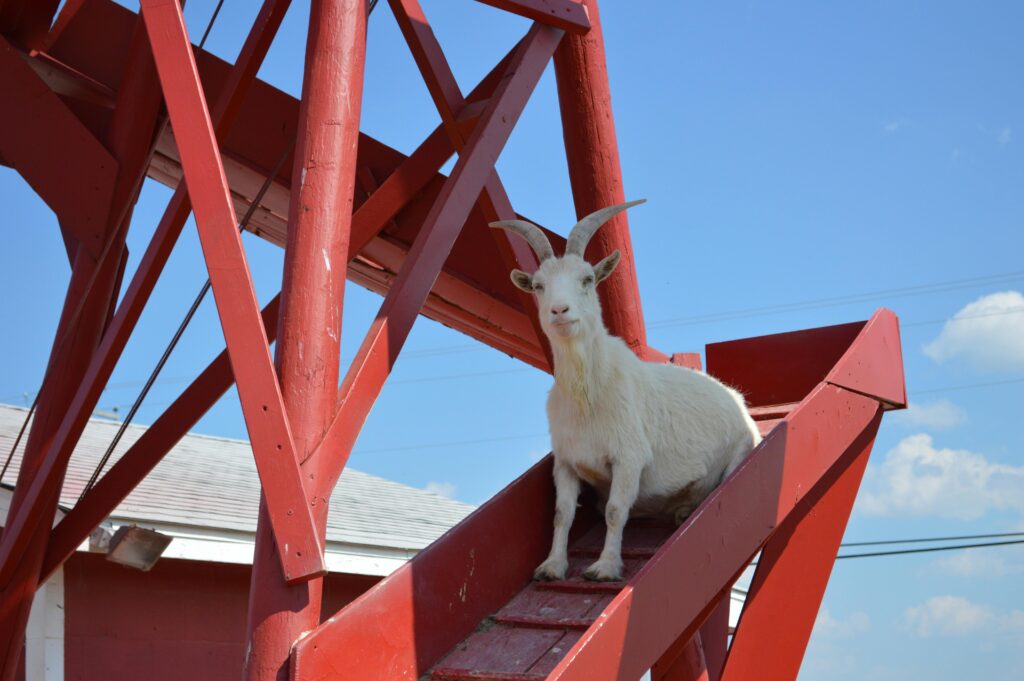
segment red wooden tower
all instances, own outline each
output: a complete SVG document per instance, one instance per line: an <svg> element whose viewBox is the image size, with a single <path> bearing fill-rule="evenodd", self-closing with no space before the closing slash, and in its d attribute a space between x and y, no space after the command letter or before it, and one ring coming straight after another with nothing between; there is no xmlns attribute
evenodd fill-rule
<svg viewBox="0 0 1024 681"><path fill-rule="evenodd" d="M706 370L745 392L767 438L681 528L639 524L626 530L627 581L595 585L580 580L577 566L565 582L530 584L530 574L547 550L553 503L549 456L424 552L352 604L320 624L326 500L417 316L422 313L546 372L550 357L530 299L507 281L512 266L531 271L538 265L527 245L486 223L518 217L493 167L545 67L553 59L575 209L580 216L624 200L597 0L480 0L533 21L525 35L473 90L463 94L417 0L388 0L443 121L408 157L359 132L368 0L312 0L302 94L298 101L254 78L290 2L265 0L234 65L192 46L177 0L142 0L138 15L108 0L42 0L0 0L0 162L16 169L57 215L73 272L0 547L0 681L14 678L33 592L231 386L236 383L263 491L250 597L245 675L249 679L636 679L650 667L656 679L795 679L883 410L906 404L897 319L884 309L867 322L708 345ZM190 213L194 213L227 347L58 524L50 529L66 465ZM593 260L620 249L623 263L602 292L608 327L646 360L687 362L687 355L669 357L647 345L627 222L621 213L590 244ZM150 243L119 301L133 205L147 175L177 188ZM352 365L340 376L339 345L346 278L385 296ZM240 226L286 248L281 295L260 311L239 234ZM729 645L725 618L730 585L760 550L757 570L739 626ZM584 563L600 520L587 514L577 519L573 556ZM447 177L439 171L453 154L459 159Z"/></svg>

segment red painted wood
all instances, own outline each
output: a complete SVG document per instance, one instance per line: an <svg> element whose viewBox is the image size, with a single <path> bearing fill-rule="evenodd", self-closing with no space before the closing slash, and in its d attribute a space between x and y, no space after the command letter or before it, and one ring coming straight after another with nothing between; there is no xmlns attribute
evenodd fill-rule
<svg viewBox="0 0 1024 681"><path fill-rule="evenodd" d="M77 548L102 521L108 517L139 483L230 388L234 381L226 349L216 357L165 411L145 431L81 500L76 503L53 529L40 574L39 583L46 581L56 569L73 555ZM279 298L275 297L263 310L262 314L270 342L276 338Z"/></svg>
<svg viewBox="0 0 1024 681"><path fill-rule="evenodd" d="M571 32L585 34L590 28L590 23L585 6L573 0L477 0L479 2L523 16L532 20L550 25Z"/></svg>
<svg viewBox="0 0 1024 681"><path fill-rule="evenodd" d="M473 634L438 666L430 675L432 681L445 679L474 678L489 679L507 677L507 675L525 675L534 664L563 637L563 631L528 628L507 628L499 626Z"/></svg>
<svg viewBox="0 0 1024 681"><path fill-rule="evenodd" d="M798 402L816 385L824 379L857 337L865 322L840 325L710 344L706 346L707 372L720 380L742 392L752 407Z"/></svg>
<svg viewBox="0 0 1024 681"><path fill-rule="evenodd" d="M553 498L551 457L547 457L513 483L372 590L296 644L293 654L293 679L300 681L354 677L366 681L421 677L447 652L474 630L483 618L499 609L525 585L549 548ZM594 518L581 513L581 526Z"/></svg>
<svg viewBox="0 0 1024 681"><path fill-rule="evenodd" d="M263 490L272 523L285 578L290 582L309 579L325 573L322 550L300 474L287 416L263 327L216 141L179 5L175 0L143 0L142 9L171 120L174 127L215 298Z"/></svg>
<svg viewBox="0 0 1024 681"><path fill-rule="evenodd" d="M896 408L905 407L907 403L898 320L892 310L880 309L869 320L853 345L842 357L825 379L829 382L877 398Z"/></svg>
<svg viewBox="0 0 1024 681"><path fill-rule="evenodd" d="M417 0L391 0L392 9L434 100L452 144L459 153L463 153L469 134L458 124L459 114L465 107L466 102L437 40ZM503 230L488 230L495 242L504 270L521 269L532 272L540 266L535 255L527 243ZM491 170L480 198L479 207L487 222L516 219L517 215L495 170ZM553 363L550 348L535 310L535 301L532 295L516 289L516 294L523 309L527 311L532 324L534 341L542 350L547 361L546 371L551 374Z"/></svg>
<svg viewBox="0 0 1024 681"><path fill-rule="evenodd" d="M509 67L508 74L490 100L469 142L426 219L401 272L393 284L339 390L339 412L314 456L331 456L331 463L320 469L332 483L339 476L364 421L381 389L414 322L484 183L544 68L562 35L562 31L534 25Z"/></svg>
<svg viewBox="0 0 1024 681"><path fill-rule="evenodd" d="M19 44L26 47L34 47L42 42L49 28L60 0L4 0L0 5L0 32L9 36Z"/></svg>
<svg viewBox="0 0 1024 681"><path fill-rule="evenodd" d="M117 161L65 104L39 77L10 44L0 36L0 89L5 93L4 104L0 109L0 159L17 170L33 189L61 219L61 223L94 258L98 257L104 241L107 212L118 168Z"/></svg>
<svg viewBox="0 0 1024 681"><path fill-rule="evenodd" d="M317 446L336 412L345 277L349 256L366 42L367 3L363 0L313 0L311 7L293 177L303 178L292 189L281 298L280 335L275 351L284 401L299 461L305 460ZM322 579L289 586L279 564L266 500L260 506L250 594L246 678L252 681L287 680L290 649L296 637L320 624ZM302 468L309 489L320 498L313 510L320 542L325 541L328 502L334 484L320 484L323 479L312 465Z"/></svg>
<svg viewBox="0 0 1024 681"><path fill-rule="evenodd" d="M603 37L596 0L584 0L581 4L587 9L592 28L586 35L568 34L556 52L554 62L562 124L572 190L578 219L603 207L625 202L605 57ZM615 275L604 282L599 290L603 305L604 319L610 332L624 340L639 355L648 346L626 213L620 213L600 229L588 245L587 256L593 263L617 249L623 254Z"/></svg>
<svg viewBox="0 0 1024 681"><path fill-rule="evenodd" d="M678 650L670 650L671 654L667 653L651 668L651 681L709 681L709 672L703 650L702 641L699 632L681 643Z"/></svg>
<svg viewBox="0 0 1024 681"><path fill-rule="evenodd" d="M840 464L834 467L818 485L813 494L803 499L763 548L722 676L723 681L739 681L755 677L769 681L795 680L797 676L870 453L882 415L879 411L858 442ZM777 636L780 631L786 632L785 636Z"/></svg>
<svg viewBox="0 0 1024 681"><path fill-rule="evenodd" d="M702 366L700 353L690 352L685 352L683 353L673 353L670 358L671 363L698 371L702 371Z"/></svg>
<svg viewBox="0 0 1024 681"><path fill-rule="evenodd" d="M705 659L709 681L719 681L721 676L729 645L729 619L731 603L731 593L727 593L720 598L719 603L705 621L700 630L701 643Z"/></svg>

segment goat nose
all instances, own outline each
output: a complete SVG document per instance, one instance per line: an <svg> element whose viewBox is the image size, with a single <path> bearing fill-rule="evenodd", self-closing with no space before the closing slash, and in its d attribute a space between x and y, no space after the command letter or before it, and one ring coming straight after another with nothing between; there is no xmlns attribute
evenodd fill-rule
<svg viewBox="0 0 1024 681"><path fill-rule="evenodd" d="M565 314L570 310L569 305L557 305L552 307L551 312L555 315Z"/></svg>

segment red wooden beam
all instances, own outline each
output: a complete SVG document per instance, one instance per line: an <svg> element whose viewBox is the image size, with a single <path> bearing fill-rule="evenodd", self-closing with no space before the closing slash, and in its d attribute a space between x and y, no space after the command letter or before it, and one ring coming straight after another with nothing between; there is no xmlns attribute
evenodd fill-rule
<svg viewBox="0 0 1024 681"><path fill-rule="evenodd" d="M280 336L275 352L283 396L298 456L302 459L315 448L336 412L344 292L350 242L366 46L367 0L313 0L311 5L293 177L302 178L292 186L283 276ZM319 625L322 597L322 579L288 586L277 561L266 494L260 506L249 598L245 675L250 681L268 681L287 678L289 654L296 638ZM320 502L313 508L319 540L324 541L331 488L322 484L318 471L308 466L302 471L309 481L307 486Z"/></svg>
<svg viewBox="0 0 1024 681"><path fill-rule="evenodd" d="M625 200L605 57L603 34L596 0L583 0L593 27L586 35L568 35L556 52L554 62L562 124L572 190L578 218L607 206L621 203ZM626 213L619 213L597 232L588 247L589 258L594 262L617 249L623 254L615 276L604 283L600 290L605 321L610 332L620 337L642 357L646 355L647 340Z"/></svg>
<svg viewBox="0 0 1024 681"><path fill-rule="evenodd" d="M23 552L45 502L47 480L55 471L62 470L76 445L104 386L109 378L189 214L190 206L187 192L183 183L174 194L135 273L121 304L86 372L56 434L53 438L29 490L25 506L16 513L10 514L0 547L0 583L9 579L17 557ZM282 19L287 2L283 0L266 0L246 41L217 106L218 134L222 136L229 130Z"/></svg>
<svg viewBox="0 0 1024 681"><path fill-rule="evenodd" d="M461 156L424 223L403 268L384 301L339 391L340 410L313 456L323 456L329 463L318 467L332 484L341 473L357 435L383 385L412 326L449 252L516 122L562 35L562 31L534 24L509 66L506 76L490 100Z"/></svg>
<svg viewBox="0 0 1024 681"><path fill-rule="evenodd" d="M0 89L5 93L4 105L0 107L0 158L5 164L15 168L36 192L61 219L61 223L94 258L98 257L104 241L106 219L113 185L118 171L118 163L104 146L32 69L17 50L0 36Z"/></svg>
<svg viewBox="0 0 1024 681"><path fill-rule="evenodd" d="M477 0L485 4L517 14L538 22L544 23L569 32L585 34L591 27L585 6L573 0Z"/></svg>
<svg viewBox="0 0 1024 681"><path fill-rule="evenodd" d="M298 466L288 420L255 295L215 137L181 11L176 0L144 0L141 5L169 113L174 128L201 241L251 443L273 527L284 575L289 582L306 580L326 573L321 547Z"/></svg>
<svg viewBox="0 0 1024 681"><path fill-rule="evenodd" d="M0 583L0 680L12 681L18 669L26 625L37 585L38 574L66 468L66 461L58 466L49 465L48 452L49 445L74 394L74 388L86 367L104 328L109 307L118 292L114 288L124 235L121 230L112 230L109 237L111 257L97 263L83 247L77 250L67 295L38 401L38 405L28 437L0 548L3 552L6 569Z"/></svg>
<svg viewBox="0 0 1024 681"><path fill-rule="evenodd" d="M874 432L844 466L838 466L809 498L804 499L763 548L722 675L723 681L739 681L756 677L765 681L795 681L869 457L873 442Z"/></svg>
<svg viewBox="0 0 1024 681"><path fill-rule="evenodd" d="M709 681L710 677L701 639L699 632L687 640L675 643L651 669L651 681Z"/></svg>
<svg viewBox="0 0 1024 681"><path fill-rule="evenodd" d="M465 106L466 102L440 46L417 0L391 0L392 9L441 116L443 125L457 151L463 152L468 136L458 125L458 114ZM523 239L512 237L506 230L491 230L490 234L496 245L504 267L508 272L515 268L533 272L539 267L536 255ZM518 218L496 171L489 173L479 204L486 221L510 220ZM550 348L535 311L535 300L531 294L515 289L520 303L530 318L537 344L546 355L549 374L553 365Z"/></svg>
<svg viewBox="0 0 1024 681"><path fill-rule="evenodd" d="M93 217L97 226L104 225L105 242L97 255L84 245L77 247L74 266L77 271L90 273L76 292L82 307L62 321L45 383L56 384L40 411L30 434L32 448L26 447L23 468L37 471L34 477L19 476L19 491L12 500L11 511L24 514L24 508L39 504L32 526L23 531L21 539L25 545L8 571L9 578L4 585L2 627L8 650L16 651L4 657L2 677L9 678L16 664L23 631L31 606L66 468L66 461L40 475L46 464L46 444L56 431L78 379L88 368L92 353L107 327L119 293L127 254L124 245L128 217L148 165L160 103L159 92L154 83L152 63L145 59L146 48L144 36L137 29L129 53L136 57L127 62L120 93L106 138L106 144L116 161L117 174L99 205L90 202L78 207L78 215L89 216L90 210L102 210ZM34 499L28 481L43 483L42 492ZM61 214L62 229L75 218ZM78 183L87 187L91 178L80 177ZM54 364L62 362L65 370L57 373Z"/></svg>
<svg viewBox="0 0 1024 681"><path fill-rule="evenodd" d="M719 681L721 676L729 644L729 619L731 603L731 587L730 592L723 595L720 599L719 604L705 621L700 630L701 641L707 668L709 681Z"/></svg>
<svg viewBox="0 0 1024 681"><path fill-rule="evenodd" d="M8 35L19 44L26 47L34 47L44 39L59 4L59 0L3 0L0 4L0 33Z"/></svg>
<svg viewBox="0 0 1024 681"><path fill-rule="evenodd" d="M223 350L146 430L53 529L40 574L39 583L45 582L76 550L95 528L107 518L116 508L228 390L234 382L227 351ZM263 309L262 316L271 342L276 338L279 299L276 295Z"/></svg>

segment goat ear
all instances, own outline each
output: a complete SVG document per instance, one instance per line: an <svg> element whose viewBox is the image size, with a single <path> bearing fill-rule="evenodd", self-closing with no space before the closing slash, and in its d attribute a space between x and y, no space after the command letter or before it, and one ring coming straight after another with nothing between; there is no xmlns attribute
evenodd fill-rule
<svg viewBox="0 0 1024 681"><path fill-rule="evenodd" d="M600 282L609 276L615 269L621 258L621 252L617 250L597 263L594 267L596 282Z"/></svg>
<svg viewBox="0 0 1024 681"><path fill-rule="evenodd" d="M516 287L524 291L529 292L533 292L532 279L532 275L517 269L512 269L510 277Z"/></svg>

